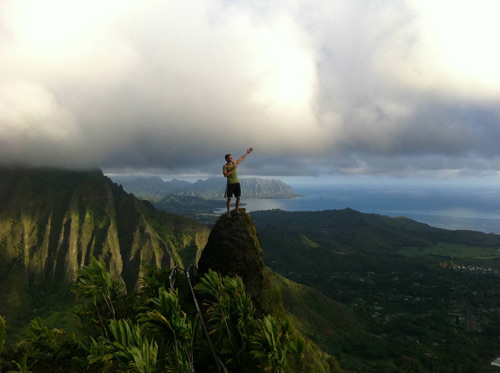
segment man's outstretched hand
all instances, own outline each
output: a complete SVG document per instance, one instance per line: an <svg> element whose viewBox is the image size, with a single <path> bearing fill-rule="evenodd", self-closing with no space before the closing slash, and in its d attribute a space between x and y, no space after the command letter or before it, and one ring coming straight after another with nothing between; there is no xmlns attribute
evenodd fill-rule
<svg viewBox="0 0 500 373"><path fill-rule="evenodd" d="M253 149L251 146L248 150L247 148L247 154L251 153L253 150Z"/></svg>

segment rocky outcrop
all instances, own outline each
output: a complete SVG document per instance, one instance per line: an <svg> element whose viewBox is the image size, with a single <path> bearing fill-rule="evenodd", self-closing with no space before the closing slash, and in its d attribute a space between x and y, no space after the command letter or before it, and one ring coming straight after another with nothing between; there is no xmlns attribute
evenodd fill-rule
<svg viewBox="0 0 500 373"><path fill-rule="evenodd" d="M0 290L8 291L13 278L19 283L69 283L74 281L77 271L89 263L92 256L104 261L113 277L124 282L129 289L138 284L143 267L149 265L166 266L187 265L194 261L208 240L209 228L190 219L158 211L151 206L144 204L103 175L101 171L76 171L45 169L24 169L0 168Z"/></svg>
<svg viewBox="0 0 500 373"><path fill-rule="evenodd" d="M245 212L245 209L240 209L241 215L237 215L233 212L232 217L223 214L212 229L204 250L198 263L198 268L201 274L208 272L209 268L225 276L240 276L244 281L247 291L258 305L261 303L262 293L264 285L262 249L260 245L255 226L250 215Z"/></svg>

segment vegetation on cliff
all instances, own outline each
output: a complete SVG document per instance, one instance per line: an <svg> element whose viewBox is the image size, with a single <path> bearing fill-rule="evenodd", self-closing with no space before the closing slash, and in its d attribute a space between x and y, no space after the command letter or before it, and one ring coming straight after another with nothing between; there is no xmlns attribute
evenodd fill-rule
<svg viewBox="0 0 500 373"><path fill-rule="evenodd" d="M279 288L263 265L262 254L256 230L249 215L243 213L230 221L225 215L211 231L205 226L186 218L157 211L148 203L139 201L106 178L100 172L48 170L4 169L0 181L1 200L0 217L1 290L6 296L0 312L5 323L0 339L8 341L2 355L4 368L22 371L129 371L151 372L168 370L177 372L208 371L316 371L320 372L341 371L334 358L324 353L292 324L283 307ZM199 261L204 273L196 287L197 273L178 269ZM193 293L200 299L199 310L193 302ZM27 316L33 320L21 331Z"/></svg>
<svg viewBox="0 0 500 373"><path fill-rule="evenodd" d="M187 218L155 210L152 206L141 202L105 177L100 170L90 171L76 171L53 169L5 168L0 168L0 292L6 301L0 303L0 313L10 319L9 327L19 329L27 317L31 318L52 312L49 304L42 299L51 299L63 307L71 307L72 299L67 285L74 281L79 270L94 257L104 262L113 279L129 289L137 287L144 267L151 265L170 267L176 265L195 263L208 238L209 227Z"/></svg>
<svg viewBox="0 0 500 373"><path fill-rule="evenodd" d="M256 228L250 215L245 213L245 209L240 209L240 215L234 212L229 216L225 214L221 216L211 231L208 242L199 261L198 266L200 273L208 273L213 270L224 276L240 276L256 307L256 312L261 315L270 314L281 320L293 320L297 321L305 314L300 312L289 312L290 308L285 308L282 299L282 293L284 289L285 297L288 292L282 285L277 277L264 267L260 242ZM334 357L324 354L316 345L306 338L306 353L301 360L308 367L305 371L342 371ZM299 322L291 328L301 335L311 336L309 324ZM303 307L313 313L317 312L308 308L309 301Z"/></svg>
<svg viewBox="0 0 500 373"><path fill-rule="evenodd" d="M220 217L211 229L188 218L157 211L152 204L138 200L97 171L2 169L0 175L0 308L0 357L4 368L26 371L119 371L128 370L215 371L226 368L230 371L342 371L362 372L495 371L489 363L498 353L500 293L496 284L500 274L500 236L468 231L447 231L405 219L362 213L351 210L308 212L270 211ZM194 266L184 270L189 263L198 263L203 280L199 282ZM199 301L199 311L194 303L189 280ZM209 342L204 327L212 338Z"/></svg>
<svg viewBox="0 0 500 373"><path fill-rule="evenodd" d="M202 278L179 276L173 271L151 267L143 279L141 289L125 294L105 269L105 264L92 257L91 264L80 271L73 289L79 298L73 312L80 319L80 328L70 338L62 328L48 328L41 318L34 318L21 339L3 354L9 358L0 367L22 371L43 372L49 370L53 372L124 371L148 373L164 371L177 372L304 372L308 371L323 372L342 371L333 359L322 353L304 339L288 320L259 312L245 289L243 281L240 277L224 277L210 269Z"/></svg>

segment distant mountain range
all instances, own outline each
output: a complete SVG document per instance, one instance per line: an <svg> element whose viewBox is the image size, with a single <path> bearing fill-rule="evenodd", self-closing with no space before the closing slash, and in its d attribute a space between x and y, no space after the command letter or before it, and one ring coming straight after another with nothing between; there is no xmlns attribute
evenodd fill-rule
<svg viewBox="0 0 500 373"><path fill-rule="evenodd" d="M144 199L153 200L162 198L167 195L172 195L198 197L206 199L218 199L223 198L226 186L226 180L222 177L213 177L203 180L199 180L193 183L176 179L169 181L164 181L159 177L154 176L150 177L134 177L112 176L112 180L117 183L122 185L124 189L140 198ZM252 178L241 178L242 193L245 198L273 199L274 198L293 198L300 197L291 186L279 180L274 179L272 180L254 177Z"/></svg>

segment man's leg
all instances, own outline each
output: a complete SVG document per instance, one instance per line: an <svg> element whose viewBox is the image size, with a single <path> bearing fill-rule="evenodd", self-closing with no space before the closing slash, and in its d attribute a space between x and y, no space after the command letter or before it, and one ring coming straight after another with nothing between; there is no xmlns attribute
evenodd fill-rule
<svg viewBox="0 0 500 373"><path fill-rule="evenodd" d="M234 196L236 197L236 201L235 210L238 215L240 215L239 208L240 204L241 192L241 187L239 183L238 183L236 184L235 185Z"/></svg>
<svg viewBox="0 0 500 373"><path fill-rule="evenodd" d="M237 197L236 200L235 210L237 214L239 214L240 198L242 197Z"/></svg>
<svg viewBox="0 0 500 373"><path fill-rule="evenodd" d="M230 213L231 199L232 198L227 198L227 212Z"/></svg>

